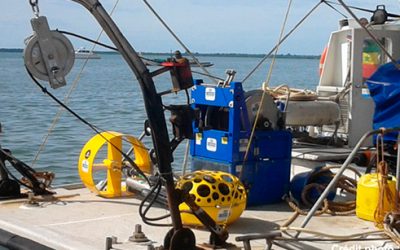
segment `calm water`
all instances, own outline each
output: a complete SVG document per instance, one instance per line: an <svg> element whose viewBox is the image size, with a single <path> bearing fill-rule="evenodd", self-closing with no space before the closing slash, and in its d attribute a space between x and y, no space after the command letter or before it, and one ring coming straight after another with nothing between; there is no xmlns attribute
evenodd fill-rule
<svg viewBox="0 0 400 250"><path fill-rule="evenodd" d="M119 55L113 54L106 54L99 60L90 60L84 69L76 88L71 95L68 105L81 116L100 128L107 130L112 130L139 136L143 130L143 122L146 118L140 88L134 76ZM30 80L23 65L23 60L20 53L10 53L2 52L0 56L0 121L3 126L3 132L0 136L0 143L2 147L11 149L16 157L27 163L31 164L59 108L55 102L41 92L37 86ZM68 113L63 113L38 160L34 169L52 171L56 173L56 184L79 182L77 167L78 158L83 145L95 134L92 130ZM314 89L318 81L318 67L319 61L314 59L277 59L270 83L273 87L285 83L291 87ZM208 61L214 63L213 67L207 68L212 75L225 78L225 69L233 69L237 71L236 80L242 80L261 58L241 57L199 57L199 61ZM269 62L267 62L250 78L244 84L244 88L248 90L260 87L267 75ZM74 81L83 64L83 60L77 60L72 71L68 76L68 85L60 89L50 91L62 100ZM168 73L154 78L159 91L166 90L170 87L170 81ZM178 172L181 168L184 148L184 142L174 154L175 160L172 165ZM165 104L179 103L185 100L183 93L176 95L172 95L163 99ZM202 78L209 83L209 78L195 74L194 78ZM151 143L146 139L146 145L151 148ZM202 69L193 68L196 72Z"/></svg>

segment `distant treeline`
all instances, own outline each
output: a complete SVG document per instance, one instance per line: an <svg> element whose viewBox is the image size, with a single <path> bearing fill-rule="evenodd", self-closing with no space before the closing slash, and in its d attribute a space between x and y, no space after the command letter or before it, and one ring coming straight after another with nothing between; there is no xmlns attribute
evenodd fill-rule
<svg viewBox="0 0 400 250"><path fill-rule="evenodd" d="M262 58L266 55L264 54L258 54L236 53L199 53L195 52L197 53L192 53L196 56L204 56L225 57L255 57ZM287 54L279 54L278 53L277 58L288 58L309 59L319 59L321 55L293 55L289 53ZM144 56L149 55L164 56L169 57L173 54L170 53L156 52L141 52L140 54ZM0 52L18 52L22 53L23 49L15 48L0 48ZM96 51L96 53L103 54L115 54L119 52L109 51ZM181 54L188 56L185 52Z"/></svg>
<svg viewBox="0 0 400 250"><path fill-rule="evenodd" d="M264 54L257 54L237 53L199 53L195 52L197 53L192 53L196 56L204 56L225 57L253 57L262 58L266 55ZM319 59L321 55L293 55L289 53L287 54L279 54L278 53L277 58L290 58L309 59ZM170 53L163 53L145 52L140 53L145 56L146 55L159 55L168 56L166 57L173 55ZM186 53L181 53L184 55L188 56L188 54Z"/></svg>

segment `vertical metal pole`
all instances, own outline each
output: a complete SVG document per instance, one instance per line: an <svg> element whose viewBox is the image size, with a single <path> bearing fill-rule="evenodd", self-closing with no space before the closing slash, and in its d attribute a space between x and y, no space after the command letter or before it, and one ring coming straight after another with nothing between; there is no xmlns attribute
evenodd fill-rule
<svg viewBox="0 0 400 250"><path fill-rule="evenodd" d="M190 142L189 144L189 139L186 144L185 150L184 157L182 165L182 175L185 175L186 173L188 162L189 146Z"/></svg>
<svg viewBox="0 0 400 250"><path fill-rule="evenodd" d="M336 185L339 179L350 163L360 147L367 137L371 135L371 132L367 132L359 141L345 161L334 177L325 189L309 212L306 217L303 221L300 227L303 228L307 225L311 218L315 213L334 186ZM300 233L300 232L295 236L297 237Z"/></svg>
<svg viewBox="0 0 400 250"><path fill-rule="evenodd" d="M386 129L382 128L382 129L370 131L364 134L360 140L358 142L352 151L334 177L325 189L303 221L300 227L303 228L306 226L313 216L322 203L323 201L328 195L332 189L337 183L339 179L342 175L343 173L351 162L359 149L365 140L370 136L374 134L382 133L388 133L398 131L400 130L400 128ZM294 236L297 237L300 235L300 232L299 232Z"/></svg>
<svg viewBox="0 0 400 250"><path fill-rule="evenodd" d="M98 22L110 39L118 49L128 65L136 76L142 91L146 111L148 119L152 132L152 138L158 166L161 175L165 181L166 190L172 223L175 230L182 229L182 223L179 210L179 203L175 198L175 187L171 164L173 160L165 118L161 98L157 93L151 74L139 56L127 40L98 0L73 0L88 9Z"/></svg>

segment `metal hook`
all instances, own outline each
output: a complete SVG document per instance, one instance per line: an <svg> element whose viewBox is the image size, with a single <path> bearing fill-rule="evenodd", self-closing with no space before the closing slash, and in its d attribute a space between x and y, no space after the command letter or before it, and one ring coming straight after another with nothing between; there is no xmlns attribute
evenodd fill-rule
<svg viewBox="0 0 400 250"><path fill-rule="evenodd" d="M39 17L39 13L38 0L29 0L29 2L32 8L33 13L35 17Z"/></svg>

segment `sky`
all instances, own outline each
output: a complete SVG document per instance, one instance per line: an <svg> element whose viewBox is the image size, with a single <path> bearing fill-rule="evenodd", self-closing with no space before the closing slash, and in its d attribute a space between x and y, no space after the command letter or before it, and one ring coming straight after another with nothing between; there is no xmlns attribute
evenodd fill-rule
<svg viewBox="0 0 400 250"><path fill-rule="evenodd" d="M150 4L182 41L192 52L207 53L248 53L255 54L266 53L271 50L278 40L289 2L285 0L147 0ZM185 51L150 11L142 0L120 0L113 15L114 20L135 49L142 52L169 52L178 49ZM344 17L323 3L305 22L280 48L279 54L319 55L328 41L330 33L338 28L338 21ZM38 0L40 14L47 17L51 29L58 29L73 32L90 38L95 39L101 31L100 27L88 11L79 4L69 0ZM28 0L1 0L2 6L2 15L0 15L0 48L23 48L25 38L32 34L30 20L33 16L32 10ZM293 0L291 6L287 23L283 30L288 31L320 0ZM377 4L385 4L387 12L400 14L400 0L392 0L375 1L369 0L346 0L348 5L371 9L375 9ZM91 43L71 38L74 48L82 47L91 48ZM100 1L107 11L111 10L117 0L105 0ZM363 12L356 12L357 16L370 18L371 14ZM104 43L111 44L104 34L99 40ZM348 16L347 12L340 7L335 5L342 13Z"/></svg>

